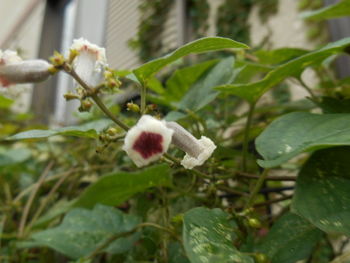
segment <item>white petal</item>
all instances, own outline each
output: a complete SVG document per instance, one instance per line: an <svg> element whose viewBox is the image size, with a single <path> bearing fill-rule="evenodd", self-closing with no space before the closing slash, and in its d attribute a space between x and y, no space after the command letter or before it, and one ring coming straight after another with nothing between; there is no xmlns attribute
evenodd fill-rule
<svg viewBox="0 0 350 263"><path fill-rule="evenodd" d="M123 149L138 167L144 166L159 159L167 150L170 144L173 133L173 131L165 126L164 122L158 120L148 115L143 115L135 126L130 129L125 137ZM163 139L161 143L162 151L151 156L147 158L145 158L137 151L133 149L135 143L139 137L143 132L147 132L154 133L161 135Z"/></svg>
<svg viewBox="0 0 350 263"><path fill-rule="evenodd" d="M76 72L82 79L85 82L90 86L95 86L101 83L103 79L103 75L104 69L107 65L106 62L105 49L97 46L82 38L74 40L73 44L70 48L76 50L80 53L75 59L73 65Z"/></svg>
<svg viewBox="0 0 350 263"><path fill-rule="evenodd" d="M0 65L3 64L10 64L22 61L22 60L18 55L16 51L9 50L5 50L4 52L0 50Z"/></svg>
<svg viewBox="0 0 350 263"><path fill-rule="evenodd" d="M186 154L181 162L182 165L187 169L192 169L193 167L202 165L212 154L213 152L216 148L216 146L212 140L204 136L202 136L198 141L202 146L203 147L203 151L199 154L197 158L194 157L186 153Z"/></svg>

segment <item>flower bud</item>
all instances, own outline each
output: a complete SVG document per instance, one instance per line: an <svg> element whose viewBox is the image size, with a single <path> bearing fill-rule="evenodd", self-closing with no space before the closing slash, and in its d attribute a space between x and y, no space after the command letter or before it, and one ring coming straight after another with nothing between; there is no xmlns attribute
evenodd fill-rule
<svg viewBox="0 0 350 263"><path fill-rule="evenodd" d="M127 110L134 112L140 112L140 108L137 104L131 103L127 103Z"/></svg>
<svg viewBox="0 0 350 263"><path fill-rule="evenodd" d="M215 149L216 149L216 145L208 138L202 135L201 139L197 139L190 133L177 123L175 122L166 122L166 126L174 131L172 138L172 143L186 153L181 163L186 169L192 169L193 167L202 165L212 154Z"/></svg>
<svg viewBox="0 0 350 263"><path fill-rule="evenodd" d="M0 85L5 86L5 87L16 83L27 83L40 82L45 80L51 75L50 70L51 65L47 62L43 60L27 60L23 61L20 57L18 57L16 52L10 51L6 51L4 52L0 51Z"/></svg>
<svg viewBox="0 0 350 263"><path fill-rule="evenodd" d="M106 66L107 66L106 62L105 49L97 46L82 38L74 40L70 53L77 53L72 60L74 70L85 83L91 87L94 87L103 82L104 76L104 71Z"/></svg>
<svg viewBox="0 0 350 263"><path fill-rule="evenodd" d="M261 226L262 226L260 221L256 218L249 218L247 221L248 225L253 228L261 228Z"/></svg>

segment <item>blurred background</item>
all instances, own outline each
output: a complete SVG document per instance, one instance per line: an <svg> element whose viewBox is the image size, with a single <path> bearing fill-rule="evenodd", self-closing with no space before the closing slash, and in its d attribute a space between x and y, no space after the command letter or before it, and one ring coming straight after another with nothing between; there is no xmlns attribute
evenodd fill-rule
<svg viewBox="0 0 350 263"><path fill-rule="evenodd" d="M253 47L263 47L267 49L283 47L315 48L329 40L336 40L350 35L350 18L335 19L328 22L305 22L300 17L300 12L317 8L337 2L337 0L157 0L151 1L139 0L0 0L0 48L17 50L24 59L39 58L48 59L55 50L65 53L69 48L73 39L83 37L96 44L106 48L108 63L111 67L120 70L133 68L146 61L164 54L187 42L203 36L223 36L247 43ZM30 85L21 85L11 90L2 88L0 92L16 98L15 110L22 113L31 110L39 123L64 125L75 121L70 113L78 107L74 103L65 101L62 95L74 87L72 82L65 74L59 74L47 82L36 85L35 89ZM337 71L341 78L349 75L350 62L341 58L337 63ZM304 92L293 89L295 97L305 96Z"/></svg>

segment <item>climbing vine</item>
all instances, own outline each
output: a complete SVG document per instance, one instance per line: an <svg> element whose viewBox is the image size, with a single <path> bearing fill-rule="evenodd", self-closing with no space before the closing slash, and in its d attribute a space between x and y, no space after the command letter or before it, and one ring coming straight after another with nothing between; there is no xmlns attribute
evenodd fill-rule
<svg viewBox="0 0 350 263"><path fill-rule="evenodd" d="M139 8L141 13L141 19L139 23L139 30L136 37L129 41L129 46L137 50L139 56L142 61L146 61L160 55L159 52L162 48L162 33L170 11L175 1L169 0L156 0L154 1L143 1ZM249 43L249 30L248 19L251 8L255 5L260 5L259 14L262 22L266 21L267 17L277 11L278 0L225 0L218 9L217 14L216 27L217 35L234 39L240 41ZM194 38L199 38L205 36L209 26L208 21L210 6L207 0L186 0L186 9L187 23L193 28L191 33Z"/></svg>

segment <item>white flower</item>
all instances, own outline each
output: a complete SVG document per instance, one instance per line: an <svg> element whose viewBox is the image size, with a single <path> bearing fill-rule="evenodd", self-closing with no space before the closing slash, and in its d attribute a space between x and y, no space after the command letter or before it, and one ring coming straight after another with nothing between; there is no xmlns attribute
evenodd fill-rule
<svg viewBox="0 0 350 263"><path fill-rule="evenodd" d="M187 169L192 169L193 167L202 165L212 154L216 147L213 141L203 135L199 140L181 126L175 122L167 122L166 126L174 131L172 139L172 143L182 150L186 152L186 154L181 162L182 165Z"/></svg>
<svg viewBox="0 0 350 263"><path fill-rule="evenodd" d="M51 65L46 61L37 59L37 60L23 60L19 57L15 51L7 50L3 52L0 49L0 86L6 87L12 84L19 83L25 83L40 82L46 80L50 75L50 70Z"/></svg>
<svg viewBox="0 0 350 263"><path fill-rule="evenodd" d="M82 38L78 39L75 39L70 49L78 51L78 55L74 58L73 65L74 69L83 81L92 87L96 86L103 81L103 76L104 70L107 65L106 60L105 49L93 44L86 40Z"/></svg>
<svg viewBox="0 0 350 263"><path fill-rule="evenodd" d="M144 166L159 159L167 150L170 144L172 137L173 133L172 129L167 128L164 122L156 119L151 116L147 115L143 115L135 126L130 129L125 137L123 149L138 167Z"/></svg>

